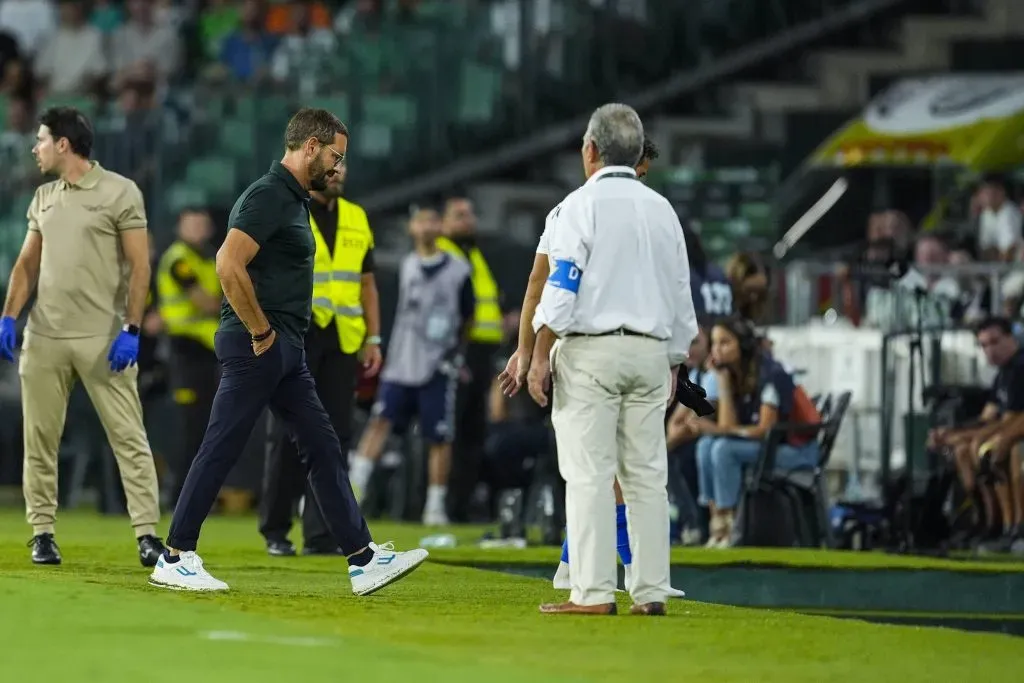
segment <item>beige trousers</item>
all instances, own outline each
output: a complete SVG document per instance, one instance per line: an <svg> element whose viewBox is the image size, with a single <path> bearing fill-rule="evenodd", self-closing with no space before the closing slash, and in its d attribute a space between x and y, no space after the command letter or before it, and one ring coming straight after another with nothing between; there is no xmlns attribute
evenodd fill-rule
<svg viewBox="0 0 1024 683"><path fill-rule="evenodd" d="M137 387L138 367L127 368L123 373L111 372L107 358L112 339L108 337L57 339L26 332L19 363L24 421L24 463L23 484L28 522L35 534L53 533L57 504L57 469L58 451L64 429L69 396L77 378L81 380L101 421L118 464L133 528L136 536L154 534L159 518L158 486L154 462L143 423L142 409Z"/></svg>
<svg viewBox="0 0 1024 683"><path fill-rule="evenodd" d="M616 584L616 520L613 484L617 474L626 505L632 557L631 585L625 586L636 604L665 601L669 578L669 511L667 491L667 457L664 422L671 384L666 344L652 339L631 336L569 337L557 343L552 355L552 421L555 429L560 473L566 481L566 514L570 553L571 601L582 606L613 603Z"/></svg>

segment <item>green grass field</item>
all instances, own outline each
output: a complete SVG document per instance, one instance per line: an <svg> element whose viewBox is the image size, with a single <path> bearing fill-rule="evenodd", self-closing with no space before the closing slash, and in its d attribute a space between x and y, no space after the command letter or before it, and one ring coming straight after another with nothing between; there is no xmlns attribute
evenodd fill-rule
<svg viewBox="0 0 1024 683"><path fill-rule="evenodd" d="M30 535L19 511L0 511L0 654L0 680L107 683L177 681L212 683L283 681L290 675L305 683L352 680L355 674L433 681L625 681L644 674L656 681L760 682L827 681L1020 681L1024 671L1024 640L1007 636L966 633L945 629L874 625L856 621L718 606L691 601L673 603L665 620L620 615L614 618L541 616L537 604L562 598L547 582L447 564L475 558L506 562L516 551L483 551L464 548L433 552L431 561L406 580L365 599L351 596L343 561L335 558L268 558L251 518L213 518L205 526L201 550L210 571L233 586L227 595L199 595L160 591L146 585L147 571L139 566L127 521L74 513L61 516L57 531L65 562L60 568L31 566L25 544ZM741 551L730 560L834 564L836 555ZM415 543L424 532L418 527L378 524L372 526L379 541L393 539L401 549ZM889 566L903 562L930 565L940 561L863 555L848 561ZM531 549L517 555L526 561L558 562L557 549ZM721 562L721 552L681 551L676 560ZM479 536L477 529L458 532L466 541ZM975 565L978 570L1007 565Z"/></svg>

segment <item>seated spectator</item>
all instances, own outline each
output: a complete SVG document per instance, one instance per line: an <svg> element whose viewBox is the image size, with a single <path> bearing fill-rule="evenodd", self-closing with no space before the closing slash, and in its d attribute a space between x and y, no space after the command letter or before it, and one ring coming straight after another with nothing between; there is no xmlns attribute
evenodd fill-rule
<svg viewBox="0 0 1024 683"><path fill-rule="evenodd" d="M667 412L666 441L669 458L669 488L678 512L678 539L684 545L695 545L700 542L702 525L696 501L692 491L697 490L696 454L695 443L704 429L709 429L715 424L712 419L699 417L679 402ZM707 327L701 325L697 336L692 343L686 364L690 381L704 388L709 402L717 407L718 391L714 372L708 371L706 367L710 351Z"/></svg>
<svg viewBox="0 0 1024 683"><path fill-rule="evenodd" d="M546 419L548 410L538 406L525 391L510 398L503 396L497 375L505 366L518 338L518 325L507 334L512 341L512 348L505 347L496 364L496 375L491 384L488 401L489 424L485 443L483 477L503 507L512 507L504 502L507 493L518 491L520 495L510 496L515 503L522 502L522 493L532 485L536 462L543 457L556 458L552 451L553 440ZM522 505L516 505L519 509L500 509L499 517L509 519L518 530L522 527Z"/></svg>
<svg viewBox="0 0 1024 683"><path fill-rule="evenodd" d="M759 323L763 322L768 298L768 273L763 261L755 254L748 252L740 252L731 257L726 264L725 273L733 289L732 302L733 309L742 318Z"/></svg>
<svg viewBox="0 0 1024 683"><path fill-rule="evenodd" d="M265 9L263 0L244 0L242 7L241 24L238 29L225 38L221 48L220 62L231 78L237 81L250 83L261 81L267 77L273 55L278 43L277 38L266 33L264 29L264 19Z"/></svg>
<svg viewBox="0 0 1024 683"><path fill-rule="evenodd" d="M0 164L4 168L5 184L15 189L25 190L35 187L40 177L37 165L31 151L36 142L36 125L31 101L23 98L9 100L7 115L6 128L0 136Z"/></svg>
<svg viewBox="0 0 1024 683"><path fill-rule="evenodd" d="M152 196L157 175L157 164L156 153L161 137L161 111L156 105L153 80L141 79L125 83L118 96L118 111L107 120L107 127L97 135L97 156L106 168L133 179L146 197Z"/></svg>
<svg viewBox="0 0 1024 683"><path fill-rule="evenodd" d="M3 0L0 4L0 28L14 35L21 51L28 57L36 56L57 28L57 15L51 0Z"/></svg>
<svg viewBox="0 0 1024 683"><path fill-rule="evenodd" d="M979 193L979 199L982 209L979 221L979 230L977 238L978 250L982 261L998 261L1009 262L1017 260L1018 253L1022 243L1022 212L1008 197L1005 180L998 176L988 176L984 180Z"/></svg>
<svg viewBox="0 0 1024 683"><path fill-rule="evenodd" d="M976 329L977 339L989 363L999 369L992 388L992 401L985 406L978 423L951 429L936 429L929 434L929 446L948 449L956 466L959 479L973 506L977 537L995 537L995 543L986 546L990 550L1024 552L1024 491L1021 487L1021 461L1020 446L1024 439L1024 349L1013 335L1010 320L994 317L981 322Z"/></svg>
<svg viewBox="0 0 1024 683"><path fill-rule="evenodd" d="M54 95L91 94L97 92L110 71L100 31L87 23L83 0L60 0L59 8L60 23L56 32L43 47L35 64L37 73L47 93Z"/></svg>
<svg viewBox="0 0 1024 683"><path fill-rule="evenodd" d="M220 57L224 40L241 27L241 13L237 4L232 0L209 0L199 19L199 34L206 55L208 59L214 60Z"/></svg>
<svg viewBox="0 0 1024 683"><path fill-rule="evenodd" d="M155 76L157 88L161 87L180 70L182 59L182 48L180 36L174 26L157 24L154 3L150 0L127 0L128 21L119 28L111 44L115 77L114 86L116 90L128 80L137 81Z"/></svg>
<svg viewBox="0 0 1024 683"><path fill-rule="evenodd" d="M287 0L269 7L266 18L266 29L269 34L281 36L292 35L299 31L333 30L333 18L330 10L325 3L319 0Z"/></svg>
<svg viewBox="0 0 1024 683"><path fill-rule="evenodd" d="M89 21L92 26L96 27L99 31L105 35L112 34L124 24L124 16L121 5L113 0L94 0Z"/></svg>
<svg viewBox="0 0 1024 683"><path fill-rule="evenodd" d="M914 253L914 265L920 269L930 271L925 277L925 287L930 294L951 302L957 300L961 295L960 287L955 277L946 274L936 273L935 270L950 265L950 249L944 238L936 233L929 233L920 236L915 244Z"/></svg>
<svg viewBox="0 0 1024 683"><path fill-rule="evenodd" d="M973 325L996 312L992 310L992 294L989 278L983 277L962 276L958 280L958 286L960 294L953 317L967 325ZM973 260L970 254L966 249L958 248L949 253L949 264L953 267L972 264Z"/></svg>
<svg viewBox="0 0 1024 683"><path fill-rule="evenodd" d="M286 83L298 78L302 87L303 81L312 80L310 90L316 90L316 77L326 75L331 60L337 58L336 51L337 41L329 20L326 27L318 26L312 8L319 3L300 2L287 5L291 10L291 21L282 35L281 41L274 54L271 70L272 78L279 83Z"/></svg>
<svg viewBox="0 0 1024 683"><path fill-rule="evenodd" d="M743 467L755 464L761 452L763 439L778 422L812 423L820 419L807 397L781 365L763 354L761 344L751 324L739 318L728 318L716 322L711 332L711 363L718 385L718 408L715 422L701 425L701 437L697 444L697 461L700 484L700 503L709 506L711 515L709 547L728 547L731 542L734 514L743 486ZM783 471L812 468L819 460L817 439L793 436L777 448L775 467Z"/></svg>
<svg viewBox="0 0 1024 683"><path fill-rule="evenodd" d="M35 77L27 60L20 58L13 58L7 60L3 65L3 71L0 77L0 94L9 98L35 100L37 93L37 86Z"/></svg>

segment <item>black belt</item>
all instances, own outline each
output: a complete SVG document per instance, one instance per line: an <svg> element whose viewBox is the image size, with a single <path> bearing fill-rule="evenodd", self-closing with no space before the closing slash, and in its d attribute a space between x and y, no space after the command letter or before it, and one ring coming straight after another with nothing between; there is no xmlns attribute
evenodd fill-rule
<svg viewBox="0 0 1024 683"><path fill-rule="evenodd" d="M580 333L572 332L565 335L567 337L594 337L617 336L630 336L641 337L651 339L658 341L666 341L657 337L645 333L641 333L624 327L621 327L616 329L604 332L594 333Z"/></svg>

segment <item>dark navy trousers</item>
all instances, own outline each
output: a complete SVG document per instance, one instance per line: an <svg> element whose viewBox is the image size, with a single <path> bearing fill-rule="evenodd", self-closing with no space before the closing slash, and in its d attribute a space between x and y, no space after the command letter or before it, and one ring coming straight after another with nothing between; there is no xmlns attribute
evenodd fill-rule
<svg viewBox="0 0 1024 683"><path fill-rule="evenodd" d="M277 419L284 423L295 438L313 495L331 534L346 556L368 547L371 537L349 482L346 456L318 396L313 378L306 365L304 349L279 338L267 352L257 358L252 351L250 335L243 332L217 332L215 349L222 368L222 375L203 442L189 470L175 509L167 540L167 546L184 551L196 550L202 524L209 513L227 476L241 455L261 414L269 406Z"/></svg>

